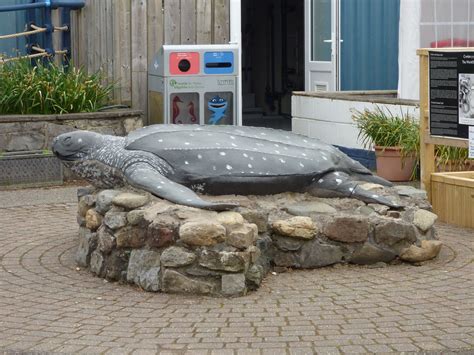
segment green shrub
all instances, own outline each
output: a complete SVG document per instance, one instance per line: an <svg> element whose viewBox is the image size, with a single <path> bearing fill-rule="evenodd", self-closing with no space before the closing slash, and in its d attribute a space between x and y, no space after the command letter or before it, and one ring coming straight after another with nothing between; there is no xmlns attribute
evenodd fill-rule
<svg viewBox="0 0 474 355"><path fill-rule="evenodd" d="M102 86L101 82L103 78L100 73L89 75L82 69L78 69L71 66L66 68L51 62L44 64L40 62L35 66L28 60L21 60L0 65L0 114L60 114L96 111L108 102L113 85Z"/></svg>

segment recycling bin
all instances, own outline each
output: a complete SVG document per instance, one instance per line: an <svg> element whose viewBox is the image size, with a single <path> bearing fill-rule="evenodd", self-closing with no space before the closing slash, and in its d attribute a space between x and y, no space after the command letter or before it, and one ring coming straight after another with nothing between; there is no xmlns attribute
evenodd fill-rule
<svg viewBox="0 0 474 355"><path fill-rule="evenodd" d="M186 124L234 125L238 124L237 115L237 105L239 105L237 92L238 78L238 46L233 44L223 45L164 45L154 57L148 70L149 120L151 124L163 123Z"/></svg>

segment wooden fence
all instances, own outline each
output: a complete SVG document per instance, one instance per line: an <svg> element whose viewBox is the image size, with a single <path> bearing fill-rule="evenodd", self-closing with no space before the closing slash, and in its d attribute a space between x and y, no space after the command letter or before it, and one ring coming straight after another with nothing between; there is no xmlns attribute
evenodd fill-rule
<svg viewBox="0 0 474 355"><path fill-rule="evenodd" d="M76 66L84 66L90 73L102 69L108 81L118 83L113 95L114 102L128 104L147 113L147 70L148 64L162 44L221 44L229 42L230 23L229 0L87 0L85 8L72 14L72 58Z"/></svg>

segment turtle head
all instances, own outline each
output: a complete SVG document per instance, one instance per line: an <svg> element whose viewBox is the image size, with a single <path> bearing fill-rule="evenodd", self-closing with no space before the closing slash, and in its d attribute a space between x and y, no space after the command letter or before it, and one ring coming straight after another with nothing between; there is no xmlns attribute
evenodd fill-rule
<svg viewBox="0 0 474 355"><path fill-rule="evenodd" d="M74 161L81 160L87 157L88 154L99 147L102 141L102 135L93 132L85 131L76 131L62 134L54 138L52 145L52 151L59 159L67 161Z"/></svg>

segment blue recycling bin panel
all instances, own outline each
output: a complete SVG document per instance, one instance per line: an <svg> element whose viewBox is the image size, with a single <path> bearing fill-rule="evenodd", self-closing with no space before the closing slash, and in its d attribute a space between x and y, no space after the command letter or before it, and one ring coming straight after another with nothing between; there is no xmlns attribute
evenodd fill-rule
<svg viewBox="0 0 474 355"><path fill-rule="evenodd" d="M233 125L238 124L237 119L237 100L238 70L238 45L227 44L229 45L164 45L155 56L149 67L148 77L149 89L149 117L150 123L163 123L186 124Z"/></svg>

